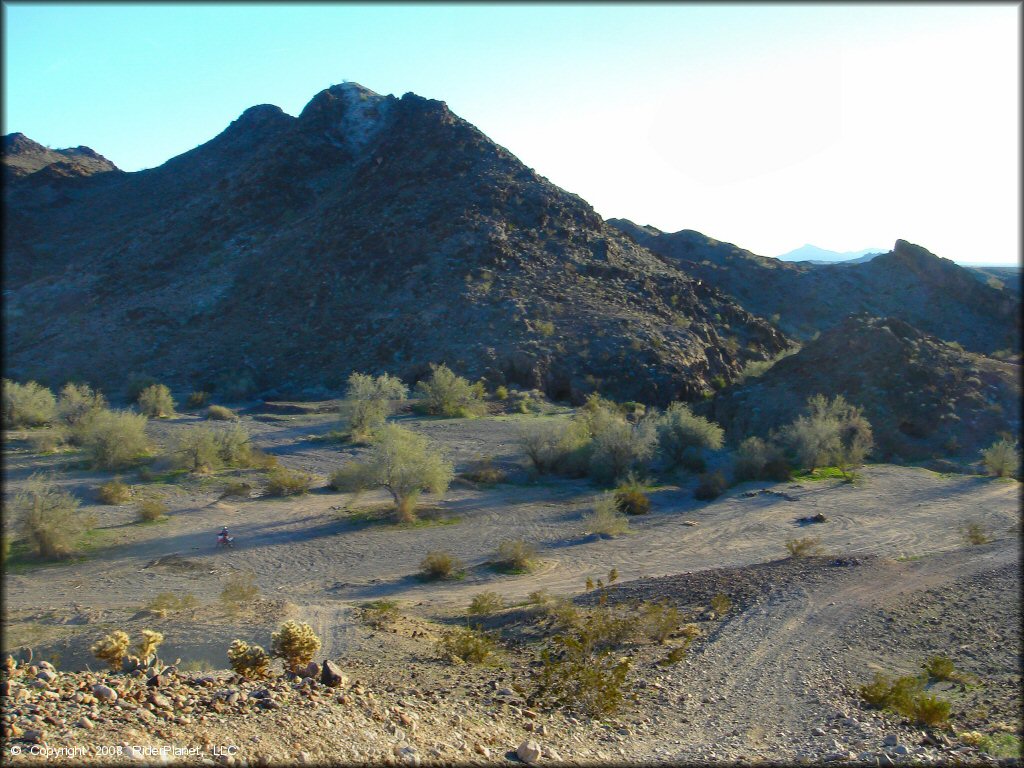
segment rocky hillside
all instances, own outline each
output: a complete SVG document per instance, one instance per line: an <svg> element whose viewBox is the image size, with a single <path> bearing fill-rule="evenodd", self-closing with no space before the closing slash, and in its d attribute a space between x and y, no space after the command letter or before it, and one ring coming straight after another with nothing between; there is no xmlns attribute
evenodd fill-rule
<svg viewBox="0 0 1024 768"><path fill-rule="evenodd" d="M922 332L899 319L854 316L805 345L798 354L783 359L759 377L727 389L707 405L710 412L737 440L752 434L763 435L793 420L812 394L840 395L862 407L873 427L876 445L875 459L886 461L917 460L943 456L967 463L978 459L978 450L991 444L1001 433L1020 434L1020 391L1019 366L968 352Z"/></svg>
<svg viewBox="0 0 1024 768"><path fill-rule="evenodd" d="M978 280L974 273L907 241L898 240L893 250L862 263L818 265L785 262L756 255L729 243L723 243L691 230L665 234L652 227L641 227L621 218L610 222L632 238L702 280L736 298L749 312L775 319L780 330L802 339L837 325L849 314L865 312L876 316L899 318L941 339L956 341L971 350L987 353L1020 347L1019 318L1019 296L999 285Z"/></svg>
<svg viewBox="0 0 1024 768"><path fill-rule="evenodd" d="M10 184L34 177L31 181L36 182L46 179L68 178L88 176L95 174L118 170L114 164L88 147L81 146L74 148L52 150L39 144L20 133L14 133L3 137L3 163L5 183Z"/></svg>
<svg viewBox="0 0 1024 768"><path fill-rule="evenodd" d="M295 118L268 104L249 109L216 138L152 170L101 175L12 190L7 224L5 350L9 376L57 381L76 375L117 393L130 373L148 374L184 387L253 381L252 390L304 396L338 388L352 370L392 371L413 381L433 362L445 362L466 375L542 388L552 397L577 399L597 388L619 398L662 402L699 396L717 375L731 380L747 361L766 357L787 346L783 335L715 288L656 256L604 222L586 202L540 177L441 103L411 94L383 97L350 82L320 92Z"/></svg>

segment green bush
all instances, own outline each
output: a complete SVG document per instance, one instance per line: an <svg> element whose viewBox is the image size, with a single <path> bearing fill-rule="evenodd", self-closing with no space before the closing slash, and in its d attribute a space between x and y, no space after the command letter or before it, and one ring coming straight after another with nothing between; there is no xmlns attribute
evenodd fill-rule
<svg viewBox="0 0 1024 768"><path fill-rule="evenodd" d="M734 461L734 474L737 482L743 482L749 480L766 480L785 481L790 478L790 468L785 458L784 451L773 443L767 443L759 437L751 437L744 440L740 445L736 453Z"/></svg>
<svg viewBox="0 0 1024 768"><path fill-rule="evenodd" d="M3 422L5 428L13 428L38 426L52 422L57 415L56 401L51 390L33 381L22 384L6 379L2 381Z"/></svg>
<svg viewBox="0 0 1024 768"><path fill-rule="evenodd" d="M73 427L90 414L107 408L107 401L103 394L93 390L86 384L80 384L68 383L63 387L57 400L56 411L58 419L69 427Z"/></svg>
<svg viewBox="0 0 1024 768"><path fill-rule="evenodd" d="M208 404L210 397L210 393L203 390L192 391L187 399L186 404L186 408L189 410L197 410L204 407Z"/></svg>
<svg viewBox="0 0 1024 768"><path fill-rule="evenodd" d="M840 395L831 400L819 394L809 398L804 413L782 431L783 439L788 445L800 467L810 471L820 466L837 466L846 474L852 467L861 464L873 445L872 430L861 409L850 404Z"/></svg>
<svg viewBox="0 0 1024 768"><path fill-rule="evenodd" d="M987 472L991 475L999 477L1011 477L1020 473L1021 455L1018 446L1005 438L994 443L988 448L982 451L982 462Z"/></svg>
<svg viewBox="0 0 1024 768"><path fill-rule="evenodd" d="M615 489L615 499L618 510L629 515L644 515L650 511L650 499L643 490L643 486L634 476L630 475Z"/></svg>
<svg viewBox="0 0 1024 768"><path fill-rule="evenodd" d="M701 475L694 493L694 497L699 500L712 500L723 494L728 489L728 483L725 477L719 470L715 472Z"/></svg>
<svg viewBox="0 0 1024 768"><path fill-rule="evenodd" d="M659 450L667 466L674 467L681 466L691 460L690 456L708 449L716 450L722 447L724 432L721 427L703 417L694 415L686 404L673 402L666 411L655 419L654 426L656 431Z"/></svg>
<svg viewBox="0 0 1024 768"><path fill-rule="evenodd" d="M396 601L388 599L380 599L362 605L361 618L368 624L373 627L378 629L387 625L394 621L399 617L398 604Z"/></svg>
<svg viewBox="0 0 1024 768"><path fill-rule="evenodd" d="M138 396L137 401L140 413L152 418L162 418L175 416L175 405L169 389L165 384L152 384L141 391Z"/></svg>
<svg viewBox="0 0 1024 768"><path fill-rule="evenodd" d="M149 451L149 442L145 434L146 416L125 411L114 411L105 410L91 412L78 423L72 432L83 449L88 461L95 469L115 470L129 467Z"/></svg>
<svg viewBox="0 0 1024 768"><path fill-rule="evenodd" d="M214 404L209 406L206 411L206 417L208 420L227 421L238 421L239 417L234 411L226 407Z"/></svg>
<svg viewBox="0 0 1024 768"><path fill-rule="evenodd" d="M347 416L348 430L354 439L364 439L369 437L384 425L388 416L394 411L395 405L405 401L408 395L407 387L397 378L386 374L376 377L359 373L354 373L349 377L346 398L342 405L342 412Z"/></svg>
<svg viewBox="0 0 1024 768"><path fill-rule="evenodd" d="M629 522L627 516L619 511L614 494L606 493L596 499L593 504L593 512L588 515L584 515L583 519L587 533L603 536L615 536L627 532L629 528Z"/></svg>
<svg viewBox="0 0 1024 768"><path fill-rule="evenodd" d="M340 492L359 493L366 489L370 482L366 466L357 462L348 462L331 474L328 485L333 490Z"/></svg>
<svg viewBox="0 0 1024 768"><path fill-rule="evenodd" d="M436 550L428 553L421 562L420 566L425 579L452 579L464 574L464 564L459 559L444 551Z"/></svg>
<svg viewBox="0 0 1024 768"><path fill-rule="evenodd" d="M267 491L270 496L281 497L304 494L308 492L313 482L313 477L308 473L298 470L293 470L282 466L277 466L268 473Z"/></svg>
<svg viewBox="0 0 1024 768"><path fill-rule="evenodd" d="M191 609L195 609L198 605L198 600L193 594L186 594L180 597L172 592L164 592L159 594L148 603L146 607L152 613L163 618L169 614Z"/></svg>
<svg viewBox="0 0 1024 768"><path fill-rule="evenodd" d="M613 418L600 418L592 420L593 450L590 461L590 474L599 481L612 482L624 477L652 456L655 443L655 435L646 422L636 425L629 424L622 416Z"/></svg>
<svg viewBox="0 0 1024 768"><path fill-rule="evenodd" d="M478 416L486 412L486 405L483 400L483 387L471 384L465 379L455 374L446 365L431 365L431 378L417 383L417 390L423 398L422 406L428 414L462 418Z"/></svg>
<svg viewBox="0 0 1024 768"><path fill-rule="evenodd" d="M44 454L48 454L56 452L65 446L66 441L70 438L67 430L61 427L56 428L48 428L32 431L28 436L28 441L33 453Z"/></svg>
<svg viewBox="0 0 1024 768"><path fill-rule="evenodd" d="M231 644L227 653L230 665L233 671L244 677L252 679L262 679L270 676L270 670L271 658L263 648L257 645L251 646L239 639L235 639Z"/></svg>
<svg viewBox="0 0 1024 768"><path fill-rule="evenodd" d="M272 633L271 654L283 660L286 668L293 673L308 665L321 647L321 641L309 624L289 620L284 623L276 633Z"/></svg>
<svg viewBox="0 0 1024 768"><path fill-rule="evenodd" d="M526 421L518 427L518 440L536 472L543 474L559 471L569 474L583 474L590 457L585 452L589 447L591 439L584 426L578 422L552 418L539 418Z"/></svg>
<svg viewBox="0 0 1024 768"><path fill-rule="evenodd" d="M516 573L524 573L532 569L536 559L536 550L532 545L522 540L505 540L500 543L494 565L500 569Z"/></svg>
<svg viewBox="0 0 1024 768"><path fill-rule="evenodd" d="M363 463L369 487L385 487L391 494L395 503L396 514L400 522L413 522L416 518L415 508L420 495L423 491L440 494L446 491L454 475L453 466L438 452L431 448L425 437L393 424L389 424L380 428L374 436L369 454Z"/></svg>
<svg viewBox="0 0 1024 768"><path fill-rule="evenodd" d="M813 537L789 538L785 543L786 548L792 558L799 558L819 553L821 550L819 539Z"/></svg>
<svg viewBox="0 0 1024 768"><path fill-rule="evenodd" d="M493 591L485 591L475 595L472 599L468 609L468 614L478 616L491 615L501 610L505 607L505 602L501 595Z"/></svg>
<svg viewBox="0 0 1024 768"><path fill-rule="evenodd" d="M215 433L215 442L219 461L227 466L243 468L260 465L263 460L252 446L250 433L247 428L239 424L231 424Z"/></svg>
<svg viewBox="0 0 1024 768"><path fill-rule="evenodd" d="M75 539L89 527L88 520L79 513L80 502L69 493L59 488L52 479L40 474L34 474L28 480L23 490L16 494L10 508L11 515L18 521L22 536L40 558L63 558L72 555Z"/></svg>
<svg viewBox="0 0 1024 768"><path fill-rule="evenodd" d="M663 645L668 639L679 627L682 622L682 615L678 609L674 607L661 602L649 602L644 605L639 616L638 627L640 632L649 639Z"/></svg>
<svg viewBox="0 0 1024 768"><path fill-rule="evenodd" d="M497 650L497 644L493 634L466 627L459 627L443 632L437 644L437 649L442 658L451 659L458 659L462 661L477 664L483 664L493 660Z"/></svg>
<svg viewBox="0 0 1024 768"><path fill-rule="evenodd" d="M709 603L711 608L718 616L722 616L730 610L732 606L732 601L725 593L716 593L711 599Z"/></svg>
<svg viewBox="0 0 1024 768"><path fill-rule="evenodd" d="M131 498L131 490L129 486L118 479L114 479L100 485L97 491L97 497L102 504L111 505L121 505L127 503Z"/></svg>
<svg viewBox="0 0 1024 768"><path fill-rule="evenodd" d="M215 470L222 465L216 433L208 427L200 426L190 426L177 433L174 443L173 458L176 465L191 472L203 472Z"/></svg>
<svg viewBox="0 0 1024 768"><path fill-rule="evenodd" d="M955 681L959 680L961 676L957 671L953 661L948 657L941 655L936 655L929 658L925 663L923 667L930 679L941 681Z"/></svg>
<svg viewBox="0 0 1024 768"><path fill-rule="evenodd" d="M493 460L489 457L483 457L472 462L465 472L461 473L461 477L471 482L483 485L494 485L505 481L506 477L506 473L493 465Z"/></svg>
<svg viewBox="0 0 1024 768"><path fill-rule="evenodd" d="M159 498L148 498L140 501L136 507L138 522L154 522L165 517L169 511L167 504Z"/></svg>
<svg viewBox="0 0 1024 768"><path fill-rule="evenodd" d="M961 530L964 539L971 545L981 545L991 542L992 538L987 533L983 525L977 522L969 522Z"/></svg>
<svg viewBox="0 0 1024 768"><path fill-rule="evenodd" d="M237 615L245 610L257 599L259 592L254 573L250 572L238 572L229 576L220 594L220 600L226 612L233 615Z"/></svg>
<svg viewBox="0 0 1024 768"><path fill-rule="evenodd" d="M151 376L144 374L133 374L129 377L125 391L127 399L131 404L137 402L140 395L144 390L158 383L156 379Z"/></svg>

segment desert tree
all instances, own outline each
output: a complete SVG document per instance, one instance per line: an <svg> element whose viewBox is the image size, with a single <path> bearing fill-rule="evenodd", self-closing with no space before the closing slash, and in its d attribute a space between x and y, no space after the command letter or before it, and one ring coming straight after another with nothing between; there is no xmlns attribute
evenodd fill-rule
<svg viewBox="0 0 1024 768"><path fill-rule="evenodd" d="M676 402L670 405L664 413L655 418L654 423L660 453L668 466L673 467L681 466L692 462L691 457L699 457L704 450L716 450L722 447L724 434L721 427L705 418L694 414L686 404Z"/></svg>
<svg viewBox="0 0 1024 768"><path fill-rule="evenodd" d="M38 426L52 422L56 414L56 400L49 389L33 381L21 384L5 378L2 383L2 403L4 428Z"/></svg>
<svg viewBox="0 0 1024 768"><path fill-rule="evenodd" d="M16 494L11 511L18 520L22 536L38 556L45 558L62 558L72 554L75 538L89 527L89 522L79 511L80 503L74 496L59 488L52 479L37 473L29 478L23 490Z"/></svg>
<svg viewBox="0 0 1024 768"><path fill-rule="evenodd" d="M453 372L445 365L431 365L431 375L428 379L418 382L416 387L422 398L422 404L427 413L449 417L468 417L482 415L486 409L483 399L484 393L482 384L473 384Z"/></svg>
<svg viewBox="0 0 1024 768"><path fill-rule="evenodd" d="M408 390L404 383L396 377L386 374L375 377L357 372L349 376L345 400L342 404L342 413L346 416L350 435L358 439L369 437L384 424L388 416L393 412L396 402L400 403L408 397Z"/></svg>

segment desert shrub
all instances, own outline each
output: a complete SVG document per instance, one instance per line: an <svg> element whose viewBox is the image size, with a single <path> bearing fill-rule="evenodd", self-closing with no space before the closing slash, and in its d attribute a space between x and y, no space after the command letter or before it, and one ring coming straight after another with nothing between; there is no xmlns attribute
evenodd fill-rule
<svg viewBox="0 0 1024 768"><path fill-rule="evenodd" d="M532 419L520 425L518 429L518 441L536 471L542 475L555 470L563 451L569 426L564 420L546 419Z"/></svg>
<svg viewBox="0 0 1024 768"><path fill-rule="evenodd" d="M62 558L72 554L74 541L87 527L87 521L79 512L80 503L76 498L56 485L53 480L39 474L34 474L28 480L23 490L16 494L10 509L14 518L19 520L21 535L40 558Z"/></svg>
<svg viewBox="0 0 1024 768"><path fill-rule="evenodd" d="M504 540L499 545L494 565L500 569L516 573L528 572L533 566L536 559L536 551L533 545L523 540Z"/></svg>
<svg viewBox="0 0 1024 768"><path fill-rule="evenodd" d="M390 623L398 618L399 614L397 601L388 599L380 599L362 605L361 618L368 624L376 628L380 628Z"/></svg>
<svg viewBox="0 0 1024 768"><path fill-rule="evenodd" d="M710 607L719 616L723 615L731 609L732 605L732 601L725 593L717 593L710 599Z"/></svg>
<svg viewBox="0 0 1024 768"><path fill-rule="evenodd" d="M223 495L226 497L231 497L248 498L251 494L253 488L251 484L242 480L235 479L227 482L224 488Z"/></svg>
<svg viewBox="0 0 1024 768"><path fill-rule="evenodd" d="M72 431L91 465L97 469L114 470L129 467L138 459L148 453L149 443L145 433L147 419L144 415L121 411L102 410L92 412L81 420Z"/></svg>
<svg viewBox="0 0 1024 768"><path fill-rule="evenodd" d="M712 500L723 494L728 489L728 483L723 473L719 471L711 473L707 473L700 476L699 480L694 492L694 497L699 500Z"/></svg>
<svg viewBox="0 0 1024 768"><path fill-rule="evenodd" d="M632 475L628 475L624 481L615 489L615 500L618 510L629 515L640 515L647 514L650 510L650 499L643 490L643 485Z"/></svg>
<svg viewBox="0 0 1024 768"><path fill-rule="evenodd" d="M751 437L744 440L740 445L736 453L734 461L734 474L737 482L742 482L748 480L769 480L784 481L790 478L790 469L783 450L773 443L767 443L759 437Z"/></svg>
<svg viewBox="0 0 1024 768"><path fill-rule="evenodd" d="M619 511L614 494L606 493L597 498L593 504L593 512L583 517L584 522L587 533L605 536L613 536L625 533L629 528L629 522L627 516Z"/></svg>
<svg viewBox="0 0 1024 768"><path fill-rule="evenodd" d="M968 544L975 545L979 545L988 543L992 540L986 531L983 525L977 522L969 522L962 527L961 532Z"/></svg>
<svg viewBox="0 0 1024 768"><path fill-rule="evenodd" d="M138 522L154 522L161 519L167 515L169 509L166 503L162 500L158 498L148 498L142 500L138 503L136 509Z"/></svg>
<svg viewBox="0 0 1024 768"><path fill-rule="evenodd" d="M680 627L680 634L689 641L694 639L702 635L702 631L698 625L694 623L688 623Z"/></svg>
<svg viewBox="0 0 1024 768"><path fill-rule="evenodd" d="M126 397L129 402L136 403L140 395L144 390L158 383L155 378L146 374L142 374L133 373L129 377L125 390Z"/></svg>
<svg viewBox="0 0 1024 768"><path fill-rule="evenodd" d="M169 389L165 384L153 384L141 391L138 396L137 403L140 413L152 418L162 418L175 416L175 405Z"/></svg>
<svg viewBox="0 0 1024 768"><path fill-rule="evenodd" d="M494 395L495 399L504 401L503 400L507 399L509 395L509 391L507 387L503 385L499 385L499 386L495 388Z"/></svg>
<svg viewBox="0 0 1024 768"><path fill-rule="evenodd" d="M999 477L1012 477L1019 473L1021 456L1018 446L1006 439L1001 439L982 451L982 462L987 472L991 475Z"/></svg>
<svg viewBox="0 0 1024 768"><path fill-rule="evenodd" d="M979 734L975 743L981 751L998 759L1013 760L1019 760L1022 755L1022 749L1021 738L1017 734L1005 733ZM962 733L960 739L966 743L972 743L965 740Z"/></svg>
<svg viewBox="0 0 1024 768"><path fill-rule="evenodd" d="M618 480L650 458L654 449L655 437L647 422L642 422L638 425L631 425L623 417L607 418L592 419L593 449L590 459L590 473L596 480L612 482Z"/></svg>
<svg viewBox="0 0 1024 768"><path fill-rule="evenodd" d="M219 460L225 465L233 467L249 467L259 463L259 458L251 443L251 436L247 428L239 424L232 424L215 433L215 441Z"/></svg>
<svg viewBox="0 0 1024 768"><path fill-rule="evenodd" d="M437 649L442 658L449 659L458 659L462 661L477 664L483 664L493 659L497 650L497 644L493 634L467 627L457 627L443 632L437 644Z"/></svg>
<svg viewBox="0 0 1024 768"><path fill-rule="evenodd" d="M505 606L504 600L499 593L492 591L484 591L474 596L471 601L468 610L469 615L490 615L502 610Z"/></svg>
<svg viewBox="0 0 1024 768"><path fill-rule="evenodd" d="M626 679L630 666L628 659L617 657L610 648L599 648L592 642L587 627L582 627L552 637L550 646L540 653L540 668L536 678L536 687L530 698L543 704L574 707L594 718L614 713L621 705Z"/></svg>
<svg viewBox="0 0 1024 768"><path fill-rule="evenodd" d="M124 659L128 654L130 643L129 635L121 630L117 630L97 641L90 648L91 653L98 659L108 664L113 671L120 671Z"/></svg>
<svg viewBox="0 0 1024 768"><path fill-rule="evenodd" d="M360 373L353 373L348 380L348 386L345 400L342 405L342 412L347 416L348 430L353 438L367 438L385 424L387 418L394 410L394 401L402 402L408 397L408 389L401 380L387 374L376 377Z"/></svg>
<svg viewBox="0 0 1024 768"><path fill-rule="evenodd" d="M339 492L358 493L364 490L371 482L365 465L357 462L348 462L331 474L328 484L331 489Z"/></svg>
<svg viewBox="0 0 1024 768"><path fill-rule="evenodd" d="M489 457L483 457L475 461L469 466L465 472L461 473L461 477L471 482L483 485L494 485L505 481L506 477L506 473L493 465L493 460Z"/></svg>
<svg viewBox="0 0 1024 768"><path fill-rule="evenodd" d="M446 365L432 365L430 378L417 383L417 390L423 398L422 406L428 414L462 418L480 415L487 411L483 398L482 386L473 385L467 380L455 374Z"/></svg>
<svg viewBox="0 0 1024 768"><path fill-rule="evenodd" d="M229 402L237 402L250 396L257 390L257 384L251 371L242 369L225 371L217 375L208 388L215 392L220 399Z"/></svg>
<svg viewBox="0 0 1024 768"><path fill-rule="evenodd" d="M143 662L156 657L158 647L163 642L164 638L163 634L154 630L142 629L142 638L138 643L136 647L137 655Z"/></svg>
<svg viewBox="0 0 1024 768"><path fill-rule="evenodd" d="M464 563L447 552L436 550L428 553L421 562L420 567L425 578L432 579L448 579L455 578L464 573Z"/></svg>
<svg viewBox="0 0 1024 768"><path fill-rule="evenodd" d="M849 469L861 463L873 445L872 427L863 416L862 409L848 403L840 394L831 401L819 393L808 400L805 412L783 430L782 435L801 468L812 470L819 466L837 465L846 474Z"/></svg>
<svg viewBox="0 0 1024 768"><path fill-rule="evenodd" d="M417 501L422 492L441 494L448 488L453 477L453 466L438 452L431 448L425 437L395 425L384 425L375 435L368 456L363 464L369 487L383 487L390 492L394 500L397 517L402 522L414 522Z"/></svg>
<svg viewBox="0 0 1024 768"><path fill-rule="evenodd" d="M238 421L239 417L234 411L226 407L214 404L209 406L206 411L206 417L208 420L227 421Z"/></svg>
<svg viewBox="0 0 1024 768"><path fill-rule="evenodd" d="M4 378L2 385L3 423L5 428L29 427L38 426L52 422L56 415L56 401L51 390L33 381L22 384Z"/></svg>
<svg viewBox="0 0 1024 768"><path fill-rule="evenodd" d="M204 407L208 404L210 397L210 393L204 390L197 390L192 392L191 392L186 401L186 408L190 410L197 410Z"/></svg>
<svg viewBox="0 0 1024 768"><path fill-rule="evenodd" d="M949 702L930 694L922 693L913 698L909 716L920 725L933 727L945 723L948 719L951 707Z"/></svg>
<svg viewBox="0 0 1024 768"><path fill-rule="evenodd" d="M100 502L107 505L119 505L127 503L131 497L131 491L130 486L116 478L100 485L97 491L97 496Z"/></svg>
<svg viewBox="0 0 1024 768"><path fill-rule="evenodd" d="M69 435L68 431L59 427L57 428L48 428L31 432L27 438L32 452L42 454L48 454L53 453L61 449L65 444L68 439Z"/></svg>
<svg viewBox="0 0 1024 768"><path fill-rule="evenodd" d="M680 625L682 618L680 611L675 607L659 602L651 602L644 605L639 615L638 626L640 632L647 638L660 644L664 644L670 636Z"/></svg>
<svg viewBox="0 0 1024 768"><path fill-rule="evenodd" d="M202 426L191 426L179 431L176 436L172 455L175 464L191 472L199 472L215 470L221 466L221 461L216 434L210 428Z"/></svg>
<svg viewBox="0 0 1024 768"><path fill-rule="evenodd" d="M198 606L198 601L194 595L187 594L180 597L172 592L164 592L159 594L150 601L146 607L152 613L161 617L166 617L168 614L189 609L193 609Z"/></svg>
<svg viewBox="0 0 1024 768"><path fill-rule="evenodd" d="M684 644L671 649L668 654L657 662L659 666L667 667L675 665L685 658L688 648L688 643L684 643Z"/></svg>
<svg viewBox="0 0 1024 768"><path fill-rule="evenodd" d="M722 447L724 432L721 427L705 418L693 414L688 406L682 403L673 403L654 421L659 451L668 466L673 467L684 465L692 454L698 454L707 449L716 450Z"/></svg>
<svg viewBox="0 0 1024 768"><path fill-rule="evenodd" d="M272 496L283 497L293 495L301 495L308 492L313 482L313 477L308 473L298 470L293 470L282 466L277 466L268 473L267 493Z"/></svg>
<svg viewBox="0 0 1024 768"><path fill-rule="evenodd" d="M57 416L61 422L72 427L92 412L106 409L107 401L103 394L93 390L86 384L67 383L62 389L57 400L56 409Z"/></svg>
<svg viewBox="0 0 1024 768"><path fill-rule="evenodd" d="M860 687L859 692L861 697L868 706L877 709L889 708L908 717L912 716L914 709L914 700L923 693L924 680L917 676L904 676L894 680L888 676L881 673L876 673L872 682Z"/></svg>
<svg viewBox="0 0 1024 768"><path fill-rule="evenodd" d="M307 666L321 647L321 642L309 624L289 620L284 623L277 632L272 634L271 651L272 656L281 658L289 671L296 672L301 668Z"/></svg>
<svg viewBox="0 0 1024 768"><path fill-rule="evenodd" d="M821 549L819 539L813 537L789 538L785 543L786 548L792 558L797 558L807 556L818 553Z"/></svg>
<svg viewBox="0 0 1024 768"><path fill-rule="evenodd" d="M230 575L220 593L220 600L226 612L230 614L238 614L245 610L259 596L259 589L255 580L255 574L251 572L240 572Z"/></svg>
<svg viewBox="0 0 1024 768"><path fill-rule="evenodd" d="M936 655L931 657L924 663L923 667L929 678L940 681L954 681L959 680L960 676L956 669L953 661L948 657L941 655Z"/></svg>
<svg viewBox="0 0 1024 768"><path fill-rule="evenodd" d="M268 677L270 673L271 658L261 646L255 645L251 646L239 639L235 639L230 645L227 654L230 665L233 671L238 674L251 679L260 679Z"/></svg>

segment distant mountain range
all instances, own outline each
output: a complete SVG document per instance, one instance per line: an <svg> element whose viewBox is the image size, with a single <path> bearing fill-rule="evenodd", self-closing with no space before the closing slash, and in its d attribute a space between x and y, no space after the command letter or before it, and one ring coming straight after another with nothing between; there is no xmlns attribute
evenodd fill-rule
<svg viewBox="0 0 1024 768"><path fill-rule="evenodd" d="M811 244L805 244L799 248L777 256L780 260L796 262L804 261L819 264L843 262L850 263L862 263L886 251L882 248L874 248L857 251L837 252L821 248Z"/></svg>

